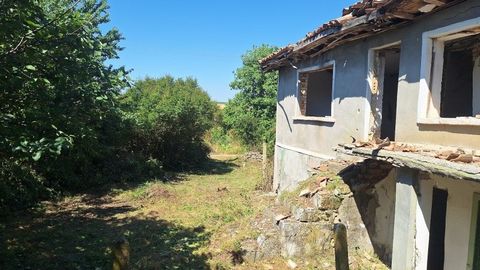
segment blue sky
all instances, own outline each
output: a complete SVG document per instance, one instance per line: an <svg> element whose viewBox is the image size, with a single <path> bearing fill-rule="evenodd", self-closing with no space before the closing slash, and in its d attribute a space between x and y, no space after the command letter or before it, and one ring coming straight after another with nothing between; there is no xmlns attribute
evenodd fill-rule
<svg viewBox="0 0 480 270"><path fill-rule="evenodd" d="M265 44L283 46L303 38L305 34L327 21L339 17L343 8L354 2L353 0L299 0L295 1L277 0L239 0L235 1L193 0L135 0L109 0L111 21L107 27L117 27L125 38L120 45L125 48L120 54L120 60L113 61L115 65L123 65L132 70L131 79L139 79L146 76L159 77L167 74L177 77L191 76L197 79L202 87L215 101L226 101L236 93L228 87L233 78L233 71L242 65L240 56L255 45Z"/></svg>

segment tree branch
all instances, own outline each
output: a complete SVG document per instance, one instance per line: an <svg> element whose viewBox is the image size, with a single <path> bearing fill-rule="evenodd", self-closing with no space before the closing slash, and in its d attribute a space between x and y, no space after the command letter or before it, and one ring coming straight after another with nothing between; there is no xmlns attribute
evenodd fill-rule
<svg viewBox="0 0 480 270"><path fill-rule="evenodd" d="M28 39L26 39L30 36L33 36L38 32L42 30L59 20L70 12L74 10L75 7L79 4L81 0L76 0L76 1L71 7L67 9L62 13L58 15L52 20L32 31L27 32L20 40L18 44L13 48L7 52L3 54L2 53L2 57L12 54L16 53L17 51L27 43Z"/></svg>

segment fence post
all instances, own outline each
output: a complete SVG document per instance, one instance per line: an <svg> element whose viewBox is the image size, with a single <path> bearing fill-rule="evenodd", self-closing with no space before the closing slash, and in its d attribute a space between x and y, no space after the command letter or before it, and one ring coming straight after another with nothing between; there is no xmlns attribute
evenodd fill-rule
<svg viewBox="0 0 480 270"><path fill-rule="evenodd" d="M113 258L113 263L112 270L127 270L129 269L129 265L130 249L129 243L126 238L122 237L114 243L112 250Z"/></svg>
<svg viewBox="0 0 480 270"><path fill-rule="evenodd" d="M335 251L335 258L336 270L349 270L348 252L347 233L346 227L343 223L338 223L334 225Z"/></svg>
<svg viewBox="0 0 480 270"><path fill-rule="evenodd" d="M262 168L263 178L266 182L268 176L267 169L267 143L265 142L263 142L262 149Z"/></svg>

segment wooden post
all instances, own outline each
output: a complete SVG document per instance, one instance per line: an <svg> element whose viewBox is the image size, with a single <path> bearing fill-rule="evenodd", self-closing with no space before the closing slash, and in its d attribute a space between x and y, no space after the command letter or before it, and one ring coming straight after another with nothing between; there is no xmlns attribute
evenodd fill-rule
<svg viewBox="0 0 480 270"><path fill-rule="evenodd" d="M339 223L334 225L335 245L335 258L336 270L349 270L348 252L347 233L346 227L343 223Z"/></svg>
<svg viewBox="0 0 480 270"><path fill-rule="evenodd" d="M265 181L269 180L267 179L268 175L267 170L267 143L265 142L263 142L262 149L262 170L264 182Z"/></svg>
<svg viewBox="0 0 480 270"><path fill-rule="evenodd" d="M112 270L128 270L129 268L129 261L130 251L129 242L123 237L122 237L114 243L112 250L113 259L113 263Z"/></svg>

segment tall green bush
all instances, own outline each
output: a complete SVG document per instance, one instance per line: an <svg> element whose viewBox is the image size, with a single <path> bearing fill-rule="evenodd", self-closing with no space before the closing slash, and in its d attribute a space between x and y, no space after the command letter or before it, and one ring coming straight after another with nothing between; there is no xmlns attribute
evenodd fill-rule
<svg viewBox="0 0 480 270"><path fill-rule="evenodd" d="M54 194L87 189L112 182L138 179L159 172L164 168L179 170L197 165L207 158L208 148L203 141L204 132L211 127L216 106L194 79L175 79L168 77L138 81L123 95L119 94L130 86L124 67L115 68L105 63L118 57L119 43L122 38L118 30L102 31L99 27L108 21L108 8L105 0L0 0L0 215L10 209L27 207Z"/></svg>
<svg viewBox="0 0 480 270"><path fill-rule="evenodd" d="M216 104L212 101L205 91L201 89L196 80L191 78L183 79L175 79L169 76L156 79L148 78L136 82L134 86L128 90L122 98L123 107L129 118L134 120L139 126L135 139L136 148L147 156L158 160L166 169L179 170L194 167L207 159L209 150L205 143L203 138L206 132L213 126L215 110L217 110Z"/></svg>
<svg viewBox="0 0 480 270"><path fill-rule="evenodd" d="M267 45L262 45L246 52L242 57L243 65L235 71L234 81L231 82L230 87L234 90L240 91L227 104L224 111L224 121L226 129L233 129L239 138L247 145L257 147L263 142L273 145L275 138L275 127L276 99L278 79L278 72L263 73L260 68L259 61L273 52L278 48Z"/></svg>
<svg viewBox="0 0 480 270"><path fill-rule="evenodd" d="M27 205L26 198L31 202L44 197L45 193L37 194L37 190L61 187L82 187L102 179L97 168L111 159L117 147L118 113L116 98L120 90L127 86L124 67L114 68L104 64L107 60L117 58L121 36L117 30L101 31L99 26L108 21L106 1L98 0L24 0L18 1L0 0L0 165L0 189L9 196L3 198L3 208L9 206L18 206L18 198L24 198L23 206Z"/></svg>

